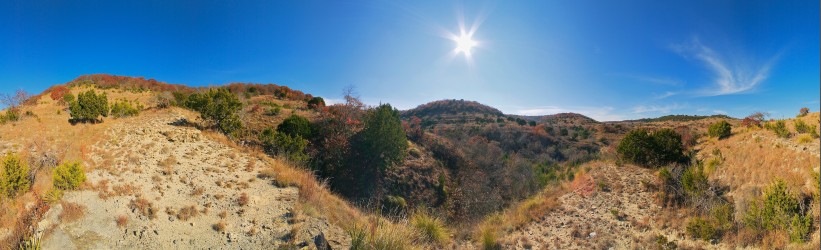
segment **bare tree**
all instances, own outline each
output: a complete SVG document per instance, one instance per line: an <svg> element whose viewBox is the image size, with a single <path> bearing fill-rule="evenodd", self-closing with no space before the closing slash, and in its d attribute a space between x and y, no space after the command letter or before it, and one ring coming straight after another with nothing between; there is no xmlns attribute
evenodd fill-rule
<svg viewBox="0 0 821 250"><path fill-rule="evenodd" d="M19 89L14 93L16 94L0 94L0 103L1 103L5 106L10 109L15 109L21 104L27 100L30 96L28 93L21 89Z"/></svg>

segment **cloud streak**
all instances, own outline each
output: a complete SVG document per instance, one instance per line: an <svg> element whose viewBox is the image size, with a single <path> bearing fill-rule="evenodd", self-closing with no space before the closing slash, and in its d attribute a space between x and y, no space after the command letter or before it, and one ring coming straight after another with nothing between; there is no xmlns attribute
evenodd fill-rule
<svg viewBox="0 0 821 250"><path fill-rule="evenodd" d="M696 37L688 43L671 46L673 50L688 59L693 59L699 61L714 74L714 84L713 88L704 90L702 94L706 96L712 96L727 95L747 93L753 90L768 78L772 67L778 56L778 54L763 64L753 66L737 58L730 58L736 60L728 60L711 48L703 44Z"/></svg>

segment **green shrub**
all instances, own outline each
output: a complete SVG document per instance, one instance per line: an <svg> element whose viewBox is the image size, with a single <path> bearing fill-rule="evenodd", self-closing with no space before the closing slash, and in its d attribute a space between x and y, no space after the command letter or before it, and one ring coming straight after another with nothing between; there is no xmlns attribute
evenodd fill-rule
<svg viewBox="0 0 821 250"><path fill-rule="evenodd" d="M303 138L310 138L312 134L310 122L305 118L300 116L293 114L285 119L282 123L278 125L277 130L278 132L283 133L290 136L299 136Z"/></svg>
<svg viewBox="0 0 821 250"><path fill-rule="evenodd" d="M83 168L79 162L73 162L71 163L64 163L60 165L54 169L53 180L54 186L62 190L71 190L75 189L86 180L86 177Z"/></svg>
<svg viewBox="0 0 821 250"><path fill-rule="evenodd" d="M663 165L681 161L684 157L683 152L683 148L680 135L671 129L663 129L650 133L646 130L642 129L637 129L630 132L622 139L617 147L617 153L622 160L646 167L657 167Z"/></svg>
<svg viewBox="0 0 821 250"><path fill-rule="evenodd" d="M75 101L75 97L72 93L68 92L67 93L63 95L62 100L63 103L66 104L70 104Z"/></svg>
<svg viewBox="0 0 821 250"><path fill-rule="evenodd" d="M21 193L27 192L30 186L30 181L28 177L29 168L26 163L22 161L17 155L11 154L7 154L3 160L2 173L0 180L0 191L2 191L3 195L7 197L12 198Z"/></svg>
<svg viewBox="0 0 821 250"><path fill-rule="evenodd" d="M787 138L790 137L790 133L786 126L786 122L782 120L778 120L778 121L766 123L763 128L773 131L778 136L783 138Z"/></svg>
<svg viewBox="0 0 821 250"><path fill-rule="evenodd" d="M108 99L105 93L97 94L93 89L79 93L76 101L71 102L69 106L70 114L72 120L80 122L98 122L99 116L107 117L109 113Z"/></svg>
<svg viewBox="0 0 821 250"><path fill-rule="evenodd" d="M314 97L307 101L307 103L309 108L316 109L320 108L325 107L325 102L323 98L319 97Z"/></svg>
<svg viewBox="0 0 821 250"><path fill-rule="evenodd" d="M448 231L444 226L441 220L428 214L429 213L417 211L411 218L410 223L413 227L423 235L428 241L435 242L439 244L445 244L449 239Z"/></svg>
<svg viewBox="0 0 821 250"><path fill-rule="evenodd" d="M700 217L694 217L687 222L686 228L686 232L693 237L707 241L714 240L712 239L717 239L718 234L716 228L708 221Z"/></svg>
<svg viewBox="0 0 821 250"><path fill-rule="evenodd" d="M184 98L180 95L179 99L185 101L185 106L200 113L202 118L213 123L225 134L231 134L243 127L237 112L242 108L242 104L237 96L231 93L227 89L221 88L219 89L211 89L207 92L193 94Z"/></svg>
<svg viewBox="0 0 821 250"><path fill-rule="evenodd" d="M798 119L794 120L794 126L797 133L802 133L800 134L806 133L810 133L811 135L815 135L814 138L817 138L816 126L814 125L809 125L802 120Z"/></svg>
<svg viewBox="0 0 821 250"><path fill-rule="evenodd" d="M118 101L111 105L111 113L112 117L119 118L134 116L138 116L143 107L139 102L134 101L134 102L122 99Z"/></svg>
<svg viewBox="0 0 821 250"><path fill-rule="evenodd" d="M745 225L760 232L764 231L785 230L789 233L791 241L796 242L802 242L806 239L811 223L810 215L804 214L799 199L788 191L785 181L780 180L776 180L765 191L761 199L751 203L745 215L744 220Z"/></svg>
<svg viewBox="0 0 821 250"><path fill-rule="evenodd" d="M0 124L4 124L8 122L12 122L17 121L19 120L21 116L20 111L18 108L10 108L8 109L7 109L4 115L0 115Z"/></svg>
<svg viewBox="0 0 821 250"><path fill-rule="evenodd" d="M405 156L408 146L408 142L399 117L398 111L387 104L383 104L367 112L363 130L359 134L358 147L361 154L361 159L368 172L384 171L393 165L400 163Z"/></svg>
<svg viewBox="0 0 821 250"><path fill-rule="evenodd" d="M299 135L291 136L285 133L275 131L269 128L261 133L259 138L263 146L263 150L270 155L276 155L285 157L289 160L298 163L302 163L308 161L308 155L304 152L308 142Z"/></svg>
<svg viewBox="0 0 821 250"><path fill-rule="evenodd" d="M721 120L723 121L720 121L710 125L708 131L708 135L712 137L717 137L715 138L722 139L728 137L731 135L731 126L727 121Z"/></svg>

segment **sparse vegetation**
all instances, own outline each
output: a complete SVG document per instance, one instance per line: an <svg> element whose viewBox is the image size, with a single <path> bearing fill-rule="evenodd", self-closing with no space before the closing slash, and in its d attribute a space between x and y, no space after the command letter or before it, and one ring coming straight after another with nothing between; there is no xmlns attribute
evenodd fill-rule
<svg viewBox="0 0 821 250"><path fill-rule="evenodd" d="M0 179L0 191L2 191L3 195L10 198L14 197L29 190L30 184L30 180L28 177L29 168L27 164L20 159L17 155L8 153L4 158L2 164L2 175Z"/></svg>
<svg viewBox="0 0 821 250"><path fill-rule="evenodd" d="M143 108L142 104L136 101L131 101L123 99L118 101L111 105L111 109L110 113L112 117L116 118L120 118L133 116L137 116Z"/></svg>

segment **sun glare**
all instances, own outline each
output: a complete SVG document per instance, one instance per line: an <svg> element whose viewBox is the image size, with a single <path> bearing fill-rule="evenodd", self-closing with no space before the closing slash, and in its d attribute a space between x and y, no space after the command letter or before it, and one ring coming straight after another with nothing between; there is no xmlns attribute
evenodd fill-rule
<svg viewBox="0 0 821 250"><path fill-rule="evenodd" d="M456 49L455 49L457 53L463 53L466 55L470 55L471 53L472 48L476 46L477 44L472 38L471 36L465 33L462 33L462 35L454 39L455 43L456 41Z"/></svg>

